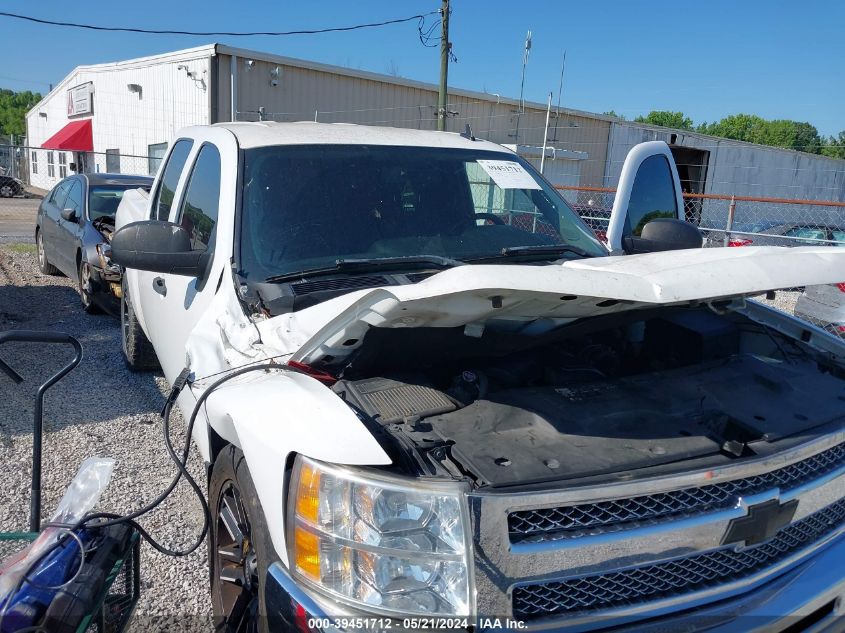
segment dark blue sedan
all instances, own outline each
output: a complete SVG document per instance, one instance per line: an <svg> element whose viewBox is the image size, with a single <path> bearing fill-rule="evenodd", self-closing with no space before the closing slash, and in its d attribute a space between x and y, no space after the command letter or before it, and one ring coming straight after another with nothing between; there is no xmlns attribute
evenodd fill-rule
<svg viewBox="0 0 845 633"><path fill-rule="evenodd" d="M111 311L117 303L120 293L121 269L109 259L109 242L114 228L116 212L124 191L136 188L150 190L154 179L148 177L104 173L100 174L78 174L66 178L57 184L43 200L38 210L35 235L39 268L43 274L63 274L76 281L82 305L86 312L95 312L104 309Z"/></svg>

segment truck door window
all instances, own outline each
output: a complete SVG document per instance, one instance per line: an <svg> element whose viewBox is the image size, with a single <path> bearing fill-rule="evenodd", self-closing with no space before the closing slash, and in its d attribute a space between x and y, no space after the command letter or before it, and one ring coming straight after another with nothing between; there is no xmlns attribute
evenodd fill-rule
<svg viewBox="0 0 845 633"><path fill-rule="evenodd" d="M165 166L163 174L157 189L154 203L151 212L151 219L168 220L170 213L176 188L193 144L190 140L183 139L176 142Z"/></svg>
<svg viewBox="0 0 845 633"><path fill-rule="evenodd" d="M214 145L206 144L200 150L196 160L183 198L178 221L191 235L192 246L193 250L207 250L216 224L218 213L221 172L221 163L219 151Z"/></svg>
<svg viewBox="0 0 845 633"><path fill-rule="evenodd" d="M657 218L678 218L677 204L671 168L664 155L652 155L645 159L638 169L631 192L624 234L639 236L646 223Z"/></svg>

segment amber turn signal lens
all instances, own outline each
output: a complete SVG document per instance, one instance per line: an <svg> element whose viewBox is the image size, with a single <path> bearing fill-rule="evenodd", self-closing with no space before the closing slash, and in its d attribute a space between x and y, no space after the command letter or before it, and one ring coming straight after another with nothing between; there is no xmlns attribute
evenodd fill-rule
<svg viewBox="0 0 845 633"><path fill-rule="evenodd" d="M315 581L320 581L321 576L320 569L320 540L318 536L298 526L295 530L295 545L294 549L295 557L295 564L298 571L307 577Z"/></svg>
<svg viewBox="0 0 845 633"><path fill-rule="evenodd" d="M303 463L300 469L299 474L298 488L296 492L296 514L307 522L313 525L317 525L320 497L320 481L321 473L308 463Z"/></svg>

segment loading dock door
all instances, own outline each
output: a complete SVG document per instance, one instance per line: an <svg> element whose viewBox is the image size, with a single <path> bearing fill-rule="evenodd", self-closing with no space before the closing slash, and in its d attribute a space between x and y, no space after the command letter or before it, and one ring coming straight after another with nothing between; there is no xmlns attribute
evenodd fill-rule
<svg viewBox="0 0 845 633"><path fill-rule="evenodd" d="M674 145L670 145L670 150L676 163L679 178L683 193L689 193L700 194L705 192L706 177L710 151ZM686 219L697 226L700 224L702 209L702 199L685 199Z"/></svg>

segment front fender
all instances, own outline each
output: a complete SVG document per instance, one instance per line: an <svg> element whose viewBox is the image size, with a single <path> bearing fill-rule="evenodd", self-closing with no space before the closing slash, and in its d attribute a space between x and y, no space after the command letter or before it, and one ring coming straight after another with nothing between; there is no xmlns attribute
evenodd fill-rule
<svg viewBox="0 0 845 633"><path fill-rule="evenodd" d="M377 441L347 405L330 389L310 377L284 371L262 372L257 371L220 386L206 401L206 416L211 427L223 438L243 450L267 522L270 535L278 556L287 564L284 523L285 469L291 456L298 453L330 463L353 465L390 465L391 460Z"/></svg>

